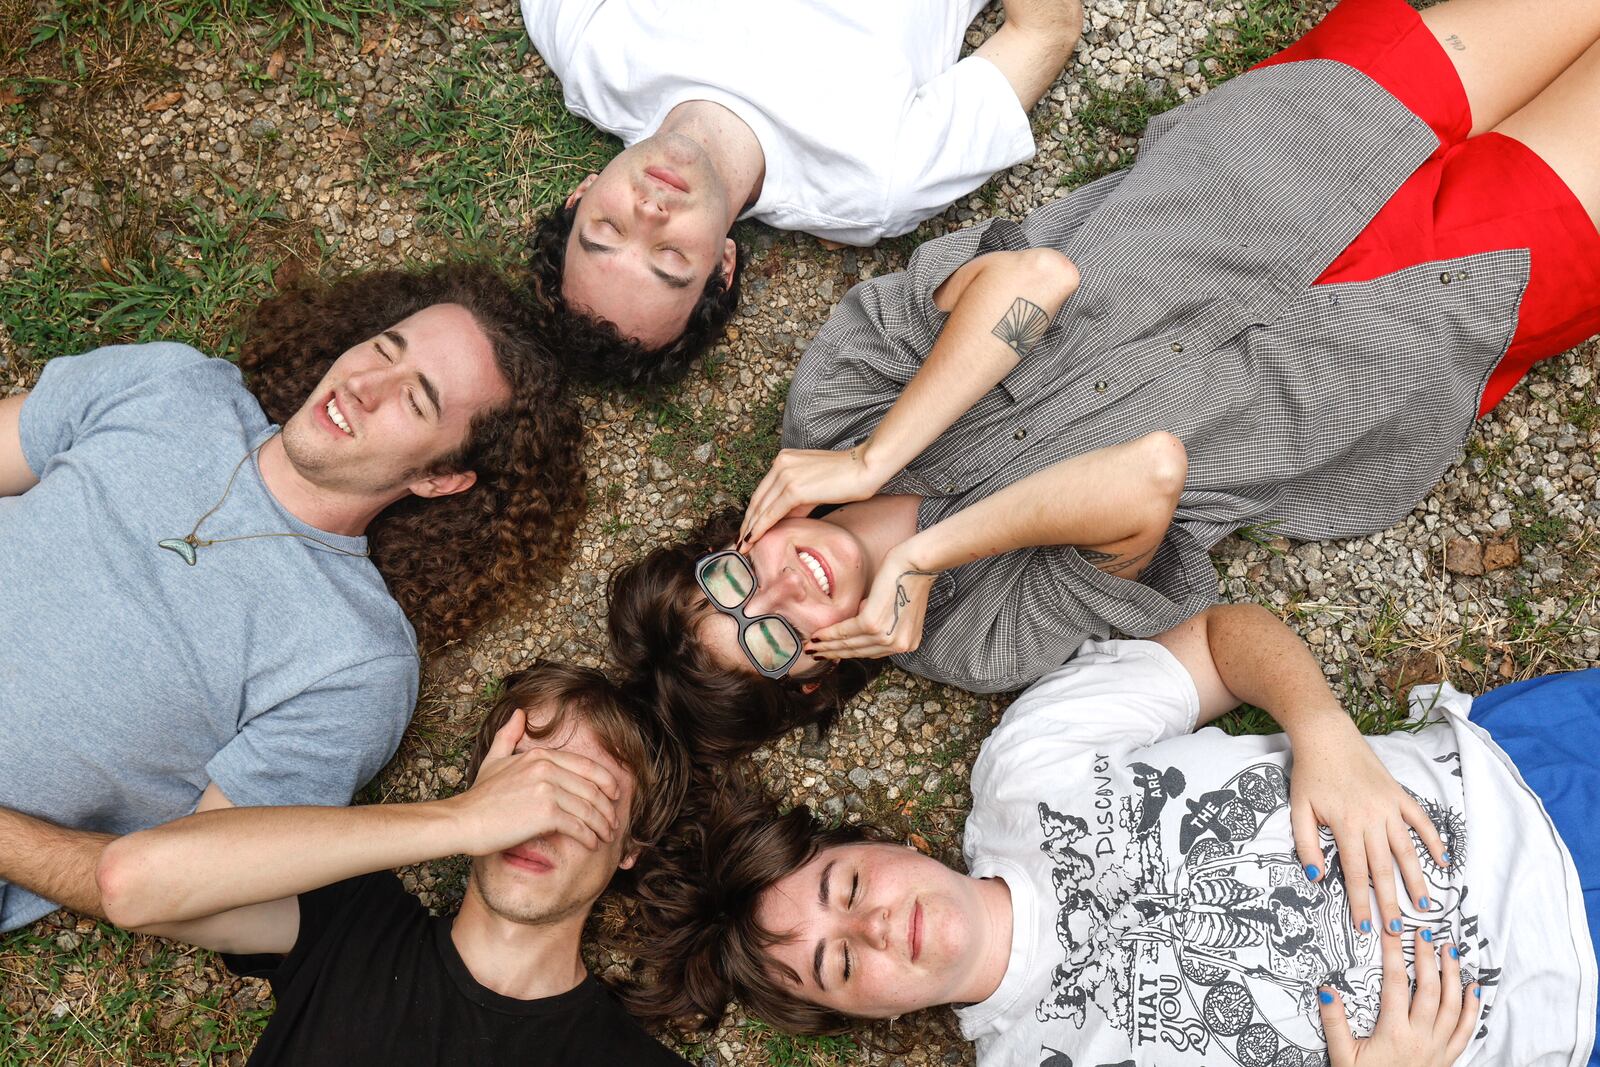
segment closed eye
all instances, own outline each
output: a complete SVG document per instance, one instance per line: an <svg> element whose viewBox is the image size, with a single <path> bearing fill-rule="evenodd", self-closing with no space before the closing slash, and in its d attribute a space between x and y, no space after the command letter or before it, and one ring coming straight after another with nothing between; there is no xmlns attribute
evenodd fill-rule
<svg viewBox="0 0 1600 1067"><path fill-rule="evenodd" d="M416 416L420 418L423 417L423 413L416 401L414 393L408 392L407 397L411 408Z"/></svg>
<svg viewBox="0 0 1600 1067"><path fill-rule="evenodd" d="M848 944L843 946L843 978L847 983L850 978L852 969L852 959Z"/></svg>

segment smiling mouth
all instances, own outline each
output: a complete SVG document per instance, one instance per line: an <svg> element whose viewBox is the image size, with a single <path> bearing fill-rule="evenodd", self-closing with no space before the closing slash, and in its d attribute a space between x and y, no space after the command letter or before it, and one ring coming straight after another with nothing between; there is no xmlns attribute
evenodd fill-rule
<svg viewBox="0 0 1600 1067"><path fill-rule="evenodd" d="M340 407L338 406L336 395L331 397L324 408L330 420L341 431L348 436L355 436Z"/></svg>
<svg viewBox="0 0 1600 1067"><path fill-rule="evenodd" d="M825 596L831 597L833 588L832 576L819 557L808 550L797 548L796 553L800 561L807 569Z"/></svg>
<svg viewBox="0 0 1600 1067"><path fill-rule="evenodd" d="M922 935L922 907L918 901L914 905L908 920L908 943L911 962L916 963L920 955Z"/></svg>

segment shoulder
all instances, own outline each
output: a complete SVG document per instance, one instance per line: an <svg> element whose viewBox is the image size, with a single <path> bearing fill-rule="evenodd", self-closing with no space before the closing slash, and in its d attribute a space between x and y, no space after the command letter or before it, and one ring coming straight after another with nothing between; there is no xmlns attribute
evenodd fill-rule
<svg viewBox="0 0 1600 1067"><path fill-rule="evenodd" d="M637 1020L626 1010L607 986L598 979L590 977L595 1037L604 1043L604 1048L595 1051L604 1051L612 1062L624 1062L642 1067L685 1067L687 1061L649 1034Z"/></svg>

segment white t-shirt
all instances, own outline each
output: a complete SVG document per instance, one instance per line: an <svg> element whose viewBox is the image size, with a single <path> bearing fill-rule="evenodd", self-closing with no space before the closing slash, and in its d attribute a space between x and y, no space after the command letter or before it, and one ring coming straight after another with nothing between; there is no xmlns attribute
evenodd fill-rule
<svg viewBox="0 0 1600 1067"><path fill-rule="evenodd" d="M761 195L744 217L858 246L906 232L1005 168L1033 157L1034 145L1028 119L1008 82L993 64L975 56L956 62L965 31L985 0L520 0L525 24L537 49L562 82L567 108L631 145L655 132L672 108L689 100L710 100L730 109L751 127L765 152L766 174Z"/></svg>
<svg viewBox="0 0 1600 1067"><path fill-rule="evenodd" d="M1008 971L990 999L957 1010L963 1033L977 1043L980 1067L1129 1067L1133 1064L1294 1067L1326 1064L1316 987L1330 981L1341 988L1357 1035L1373 1027L1381 980L1379 934L1353 928L1336 848L1323 830L1331 870L1315 885L1306 880L1294 850L1286 805L1290 756L1285 736L1232 738L1211 727L1191 734L1199 703L1189 674L1166 649L1151 642L1088 642L1068 664L1036 683L1010 708L976 760L964 848L971 873L1007 881L1015 913ZM1413 691L1413 709L1443 720L1419 731L1371 739L1383 763L1429 812L1453 856L1441 871L1418 844L1431 907L1404 904L1405 924L1449 933L1462 952L1463 974L1483 984L1483 1021L1460 1064L1582 1065L1594 1044L1596 967L1575 869L1542 807L1489 736L1465 719L1470 700L1446 686Z"/></svg>

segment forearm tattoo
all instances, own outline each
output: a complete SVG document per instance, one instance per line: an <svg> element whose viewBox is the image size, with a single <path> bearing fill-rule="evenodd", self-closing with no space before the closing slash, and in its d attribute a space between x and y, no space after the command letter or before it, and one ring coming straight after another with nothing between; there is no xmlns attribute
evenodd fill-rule
<svg viewBox="0 0 1600 1067"><path fill-rule="evenodd" d="M937 572L926 572L915 570L908 570L900 575L896 580L896 595L893 618L890 627L886 632L885 637L892 636L900 620L902 609L910 604L910 594L904 582L907 577L914 576L932 577Z"/></svg>
<svg viewBox="0 0 1600 1067"><path fill-rule="evenodd" d="M1080 547L1078 550L1081 557L1097 568L1112 574L1119 574L1141 565L1153 556L1159 545L1132 556L1127 556Z"/></svg>
<svg viewBox="0 0 1600 1067"><path fill-rule="evenodd" d="M1044 335L1049 326L1050 318L1040 307L1025 299L1018 297L992 330L993 335L1002 340L1022 360Z"/></svg>

